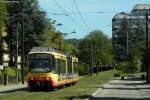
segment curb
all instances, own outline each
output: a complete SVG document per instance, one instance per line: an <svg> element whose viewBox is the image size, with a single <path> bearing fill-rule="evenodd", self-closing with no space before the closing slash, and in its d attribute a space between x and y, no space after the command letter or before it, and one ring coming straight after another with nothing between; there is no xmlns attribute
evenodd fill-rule
<svg viewBox="0 0 150 100"><path fill-rule="evenodd" d="M14 85L10 86L12 85L9 86L5 86L1 87L0 93L11 91L13 91L21 89L27 88L26 84L24 85Z"/></svg>

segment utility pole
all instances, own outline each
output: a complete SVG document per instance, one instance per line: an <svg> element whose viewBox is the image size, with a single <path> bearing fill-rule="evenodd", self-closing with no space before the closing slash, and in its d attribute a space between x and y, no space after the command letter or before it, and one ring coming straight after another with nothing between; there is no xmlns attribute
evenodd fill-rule
<svg viewBox="0 0 150 100"><path fill-rule="evenodd" d="M16 48L17 46L16 51L16 84L18 84L18 74L19 76L18 71L18 46L19 48L18 44L19 40L18 42L18 33L19 29L18 24L17 22L17 32L16 36L17 34L16 38L17 42L16 41L16 45L17 43Z"/></svg>
<svg viewBox="0 0 150 100"><path fill-rule="evenodd" d="M127 39L126 37L127 41L126 39L127 42L127 46L126 49L127 47L126 54L128 58L129 50L128 46L129 48L128 43L128 30L127 32Z"/></svg>
<svg viewBox="0 0 150 100"><path fill-rule="evenodd" d="M92 39L90 39L91 47L91 76L93 76L93 48L92 43Z"/></svg>
<svg viewBox="0 0 150 100"><path fill-rule="evenodd" d="M149 55L149 33L148 20L148 16L149 16L147 11L146 16L146 51ZM147 83L150 83L150 74L149 76L150 72L150 67L149 69L150 65L149 63L147 64L146 65L146 79ZM150 57L145 57L148 58ZM149 56L148 54L147 56Z"/></svg>
<svg viewBox="0 0 150 100"><path fill-rule="evenodd" d="M146 13L146 48L149 48L149 31L148 28L149 30L148 25L148 13Z"/></svg>
<svg viewBox="0 0 150 100"><path fill-rule="evenodd" d="M23 2L22 15L22 48L21 52L22 50L21 57L22 62L21 60L22 64L21 62L22 66L21 64L21 70L22 68L21 72L22 76L21 74L22 78L21 77L22 81L22 84L24 84L24 4Z"/></svg>

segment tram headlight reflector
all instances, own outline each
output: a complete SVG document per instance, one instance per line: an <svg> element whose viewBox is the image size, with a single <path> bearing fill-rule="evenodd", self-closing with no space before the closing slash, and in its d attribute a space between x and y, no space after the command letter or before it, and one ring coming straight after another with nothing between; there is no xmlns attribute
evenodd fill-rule
<svg viewBox="0 0 150 100"><path fill-rule="evenodd" d="M34 78L32 77L30 77L29 80L34 80Z"/></svg>
<svg viewBox="0 0 150 100"><path fill-rule="evenodd" d="M46 77L46 80L50 80L51 78L50 77Z"/></svg>

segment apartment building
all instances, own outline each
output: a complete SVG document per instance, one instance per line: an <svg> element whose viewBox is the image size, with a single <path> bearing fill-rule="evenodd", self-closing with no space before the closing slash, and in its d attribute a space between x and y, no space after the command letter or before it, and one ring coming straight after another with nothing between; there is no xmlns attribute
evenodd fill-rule
<svg viewBox="0 0 150 100"><path fill-rule="evenodd" d="M112 40L113 50L115 54L116 57L123 59L127 57L129 53L129 44L128 40L130 36L130 35L127 31L126 34L125 33L124 37L121 37L123 33L120 30L121 26L121 22L122 24L123 20L126 20L127 22L127 26L128 30L132 31L136 28L138 28L137 26L139 23L142 28L144 32L145 33L146 33L146 21L147 23L146 18L147 15L148 17L148 21L149 31L149 35L150 33L150 4L138 4L134 6L131 12L132 13L128 13L122 12L115 15L112 20ZM121 44L121 41L118 41L122 39L120 38L125 38L121 40L125 42L123 43L125 44ZM146 37L145 35L147 34L141 34L140 36L142 36ZM150 39L150 34L149 37Z"/></svg>

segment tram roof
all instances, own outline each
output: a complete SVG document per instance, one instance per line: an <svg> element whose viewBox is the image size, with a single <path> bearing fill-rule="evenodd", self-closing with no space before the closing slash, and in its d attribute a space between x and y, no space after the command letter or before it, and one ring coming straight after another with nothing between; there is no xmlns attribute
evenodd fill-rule
<svg viewBox="0 0 150 100"><path fill-rule="evenodd" d="M30 50L30 54L32 51L32 53L37 52L52 52L62 54L68 56L66 57L70 57L77 58L69 53L65 52L64 52L54 48L48 47L34 47Z"/></svg>
<svg viewBox="0 0 150 100"><path fill-rule="evenodd" d="M63 52L58 50L54 48L46 47L34 47L29 51L32 52L55 52L63 54Z"/></svg>

